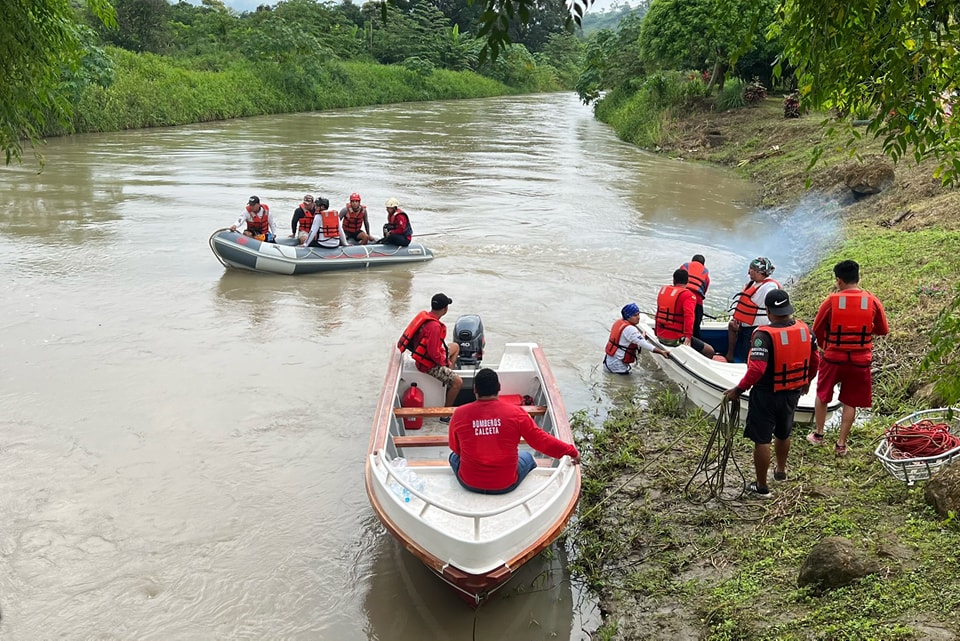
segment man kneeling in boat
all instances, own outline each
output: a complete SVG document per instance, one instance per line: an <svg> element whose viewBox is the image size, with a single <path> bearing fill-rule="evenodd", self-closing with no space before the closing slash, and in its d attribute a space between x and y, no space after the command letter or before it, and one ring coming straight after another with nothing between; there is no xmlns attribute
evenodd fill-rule
<svg viewBox="0 0 960 641"><path fill-rule="evenodd" d="M716 351L708 344L694 336L694 331L696 315L695 311L697 302L696 295L687 287L690 274L683 268L673 271L673 285L664 285L658 293L655 329L656 338L664 345L672 347L685 343L708 358L712 358Z"/></svg>
<svg viewBox="0 0 960 641"><path fill-rule="evenodd" d="M262 204L259 197L255 195L250 197L244 211L235 223L230 227L230 231L236 231L243 225L243 235L248 236L260 241L274 243L276 235L276 225L268 205Z"/></svg>
<svg viewBox="0 0 960 641"><path fill-rule="evenodd" d="M560 440L540 429L526 411L520 405L512 405L499 400L500 383L496 372L484 367L476 373L474 380L475 401L459 407L454 411L449 428L450 463L461 486L470 491L485 494L505 494L517 488L526 476L537 465L530 451L517 451L521 438L537 451L556 458L569 455L575 464L579 463L579 452L575 446Z"/></svg>
<svg viewBox="0 0 960 641"><path fill-rule="evenodd" d="M629 303L621 309L622 320L618 320L613 324L605 351L604 366L611 373L626 375L630 373L631 369L630 364L636 361L637 354L640 349L644 349L660 355L669 358L669 351L655 345L641 332L637 326L639 322L640 314L639 307L634 303Z"/></svg>
<svg viewBox="0 0 960 641"><path fill-rule="evenodd" d="M431 376L447 387L445 406L452 406L462 387L462 379L453 371L459 355L459 343L455 342L448 347L445 342L447 329L440 319L448 312L448 307L454 301L442 293L437 293L431 298L431 311L421 311L407 326L396 345L401 352L409 350L418 370ZM442 417L441 422L449 422L449 417Z"/></svg>

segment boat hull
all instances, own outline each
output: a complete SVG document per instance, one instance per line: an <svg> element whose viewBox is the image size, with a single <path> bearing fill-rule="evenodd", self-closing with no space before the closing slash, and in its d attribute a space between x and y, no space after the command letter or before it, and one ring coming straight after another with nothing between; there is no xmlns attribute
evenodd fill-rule
<svg viewBox="0 0 960 641"><path fill-rule="evenodd" d="M538 467L510 494L491 496L469 492L461 488L447 462L446 425L428 417L422 430L408 432L395 414L404 388L415 381L424 393L426 408L443 405L443 388L414 367L410 358L393 349L373 428L365 470L365 486L372 508L386 529L406 548L471 606L479 605L509 581L519 568L556 540L575 511L580 489L580 468L566 457L558 461L537 455ZM533 344L508 344L498 369L503 394L529 395L537 401L541 414L533 417L542 429L572 444L573 438L559 392L539 347ZM404 501L393 473L398 460L415 473L421 488L405 485L410 500ZM458 370L468 389L475 370Z"/></svg>
<svg viewBox="0 0 960 641"><path fill-rule="evenodd" d="M266 243L227 229L221 229L210 235L209 244L214 254L226 267L258 272L288 275L296 275L348 269L360 269L373 266L423 262L433 259L433 253L420 243L412 243L407 247L377 244L369 245L351 245L331 249L298 247L293 239L278 239L278 243Z"/></svg>
<svg viewBox="0 0 960 641"><path fill-rule="evenodd" d="M675 347L668 347L672 356L668 359L657 356L653 359L668 377L683 388L689 400L703 410L717 417L719 413L724 391L737 385L746 373L746 363L730 363L707 359L686 344ZM810 423L814 421L816 378L813 379L808 393L801 396L795 415L795 423ZM726 325L722 323L703 323L702 334L704 340L717 348L719 354L726 350ZM653 320L642 314L638 328L653 340ZM740 421L745 421L748 407L750 390L740 397ZM828 418L840 408L840 403L835 400L827 406Z"/></svg>

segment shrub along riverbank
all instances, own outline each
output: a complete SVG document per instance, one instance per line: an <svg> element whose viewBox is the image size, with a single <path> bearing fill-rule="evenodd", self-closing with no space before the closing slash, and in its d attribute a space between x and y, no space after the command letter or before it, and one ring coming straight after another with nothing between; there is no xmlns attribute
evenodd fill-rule
<svg viewBox="0 0 960 641"><path fill-rule="evenodd" d="M813 147L824 142L819 115L784 120L782 98L768 98L755 108L723 112L665 109L632 118L629 99L597 111L625 139L667 151L681 161L704 160L735 167L760 185L761 203L775 217L801 199L841 211L844 233L834 247L810 247L820 258L815 269L788 286L800 317L811 323L819 303L833 286L832 265L849 257L861 263L861 284L884 301L892 330L875 348L875 416L853 429L850 455L837 459L830 447L816 448L803 441L807 428L798 425L788 463L789 479L773 485L775 500L692 503L683 498L683 487L696 469L714 421L677 409L676 390L649 403L640 397L625 397L601 427L578 416L581 431L587 436L584 492L573 542L578 554L577 568L599 594L607 618L596 639L946 639L960 637L960 525L955 517L943 519L924 503L921 485L912 489L889 475L871 454L884 429L912 408L939 407L955 388L955 348L922 369L937 331L951 339L945 311L958 294L956 274L960 271L960 193L932 178L933 166L904 162L894 168L895 181L879 194L854 200L846 183L855 171L883 175L891 166L872 141L862 146L863 163L825 145L822 164L806 174ZM880 563L881 572L848 587L822 594L796 587L800 566L815 543L828 536L844 536ZM733 455L748 477L752 472L751 445L737 432Z"/></svg>
<svg viewBox="0 0 960 641"><path fill-rule="evenodd" d="M103 83L84 83L74 97L76 108L70 131L63 127L51 128L49 135L177 125L258 115L310 111L402 102L485 97L523 92L560 89L548 74L530 74L524 78L513 78L509 65L504 68L504 74L517 81L513 86L470 72L438 69L416 70L401 66L359 62L327 62L311 68L262 62L237 61L216 69L209 69L209 61L131 53L122 49L108 48L99 70Z"/></svg>

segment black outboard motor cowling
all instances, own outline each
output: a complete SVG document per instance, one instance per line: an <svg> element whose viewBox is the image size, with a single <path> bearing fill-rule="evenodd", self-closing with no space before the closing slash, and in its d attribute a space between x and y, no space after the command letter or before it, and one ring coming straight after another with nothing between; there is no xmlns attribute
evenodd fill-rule
<svg viewBox="0 0 960 641"><path fill-rule="evenodd" d="M482 322L479 315L464 315L457 319L454 329L453 338L460 346L457 368L472 367L479 367L485 345L485 340Z"/></svg>

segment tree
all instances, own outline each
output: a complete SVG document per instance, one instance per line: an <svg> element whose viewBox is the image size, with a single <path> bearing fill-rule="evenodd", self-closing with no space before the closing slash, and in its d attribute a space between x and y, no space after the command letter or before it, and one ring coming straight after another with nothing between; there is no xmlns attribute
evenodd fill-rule
<svg viewBox="0 0 960 641"><path fill-rule="evenodd" d="M947 116L948 108L960 84L960 10L957 3L926 0L786 0L779 11L780 25L773 28L771 34L780 36L785 47L784 58L795 68L802 103L810 109L835 109L841 114L869 112L868 134L881 139L884 152L896 162L911 152L917 162L933 157L937 164L934 174L947 184L960 182L960 118ZM816 163L822 150L816 150L811 165ZM855 146L858 133L845 144Z"/></svg>
<svg viewBox="0 0 960 641"><path fill-rule="evenodd" d="M167 0L111 0L116 12L117 25L115 29L105 29L103 35L105 40L122 48L140 53L144 52L161 53L168 43L168 25L171 9Z"/></svg>
<svg viewBox="0 0 960 641"><path fill-rule="evenodd" d="M68 0L20 0L15 2L0 2L0 75L3 79L3 90L0 94L0 146L3 150L7 164L22 157L22 140L29 140L34 146L38 145L44 128L51 119L66 127L72 113L70 90L64 87L62 80L67 69L79 74L85 52L84 30L78 16ZM106 0L86 0L88 9L106 24L115 24L115 14Z"/></svg>

